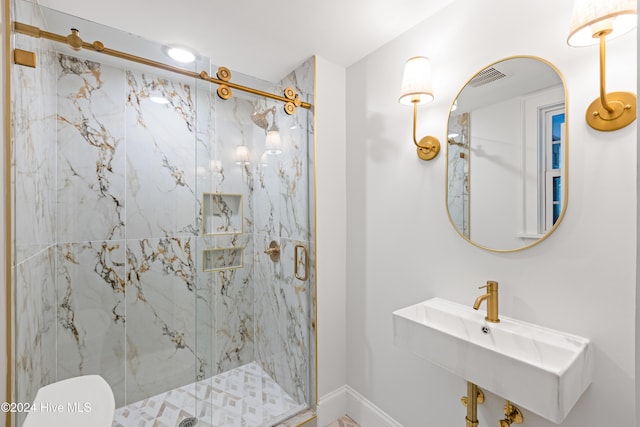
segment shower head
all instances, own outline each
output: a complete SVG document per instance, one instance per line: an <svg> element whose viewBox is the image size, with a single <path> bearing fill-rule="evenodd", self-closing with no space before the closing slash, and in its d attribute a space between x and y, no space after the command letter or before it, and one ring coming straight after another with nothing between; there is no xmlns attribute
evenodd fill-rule
<svg viewBox="0 0 640 427"><path fill-rule="evenodd" d="M266 131L269 126L269 123L266 116L270 112L274 114L275 117L276 108L274 107L261 112L256 111L252 113L250 117L255 124Z"/></svg>

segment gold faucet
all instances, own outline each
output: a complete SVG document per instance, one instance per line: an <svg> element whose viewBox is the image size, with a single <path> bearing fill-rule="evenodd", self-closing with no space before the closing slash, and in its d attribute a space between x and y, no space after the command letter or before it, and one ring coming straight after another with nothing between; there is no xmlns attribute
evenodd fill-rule
<svg viewBox="0 0 640 427"><path fill-rule="evenodd" d="M500 321L498 314L498 282L494 281L487 281L486 285L479 287L479 289L487 288L487 293L478 297L473 304L473 309L478 310L482 301L487 300L487 314L485 318L487 321L496 323Z"/></svg>

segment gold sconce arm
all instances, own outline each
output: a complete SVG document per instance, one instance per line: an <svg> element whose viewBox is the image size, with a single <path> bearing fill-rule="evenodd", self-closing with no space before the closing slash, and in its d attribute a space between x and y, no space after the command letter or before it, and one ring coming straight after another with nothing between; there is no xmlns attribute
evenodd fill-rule
<svg viewBox="0 0 640 427"><path fill-rule="evenodd" d="M574 0L574 4L567 41L568 46L580 47L599 43L599 52L600 96L593 101L587 109L585 119L591 128L601 131L613 131L626 127L636 119L636 94L629 92L606 92L606 38L612 39L625 34L637 27L637 0Z"/></svg>
<svg viewBox="0 0 640 427"><path fill-rule="evenodd" d="M436 157L440 150L440 143L437 137L430 136L426 136L422 138L418 141L416 136L417 118L417 109L418 101L413 101L413 141L417 148L417 154L420 159L425 160L430 160Z"/></svg>
<svg viewBox="0 0 640 427"><path fill-rule="evenodd" d="M603 107L608 113L613 113L615 109L610 106L607 100L606 91L606 33L602 32L599 36L600 56L599 60L600 68L600 97L601 103Z"/></svg>
<svg viewBox="0 0 640 427"><path fill-rule="evenodd" d="M620 129L632 123L636 118L636 95L630 92L606 92L606 41L607 31L603 31L598 34L600 48L599 52L600 56L599 60L600 64L600 97L594 100L587 109L585 118L588 124L594 129L602 131L612 131Z"/></svg>

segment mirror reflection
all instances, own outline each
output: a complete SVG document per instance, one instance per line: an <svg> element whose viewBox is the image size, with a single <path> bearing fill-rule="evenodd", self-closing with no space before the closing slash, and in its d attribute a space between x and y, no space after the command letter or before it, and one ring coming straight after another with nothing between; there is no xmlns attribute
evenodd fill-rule
<svg viewBox="0 0 640 427"><path fill-rule="evenodd" d="M566 110L565 88L562 78L553 66L539 57L509 57L490 65L473 76L460 91L452 106L448 121L447 166L447 207L451 222L461 235L475 245L494 251L515 251L534 245L548 236L558 225L563 216L567 201L566 168L567 163Z"/></svg>

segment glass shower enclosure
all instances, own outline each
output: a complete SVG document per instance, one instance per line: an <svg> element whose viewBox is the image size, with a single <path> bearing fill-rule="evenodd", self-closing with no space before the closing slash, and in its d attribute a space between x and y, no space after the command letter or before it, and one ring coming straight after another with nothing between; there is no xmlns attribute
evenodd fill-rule
<svg viewBox="0 0 640 427"><path fill-rule="evenodd" d="M313 419L316 400L314 134L312 110L299 108L291 115L285 113L281 102L237 91L227 100L220 99L212 83L86 50L74 51L64 44L22 34L12 34L12 48L36 53L36 67L11 64L11 191L12 401L31 402L40 387L63 379L86 374L100 374L111 386L116 402L115 426L151 425L164 426L189 425L196 418L200 426L245 426L298 425ZM65 36L74 27L86 41L100 40L105 46L172 65L163 45L23 0L12 1L12 20ZM315 60L311 58L276 84L232 72L232 82L277 94L291 86L303 101L313 104ZM188 67L214 75L217 65L202 57ZM22 425L25 414L16 413L12 425Z"/></svg>

